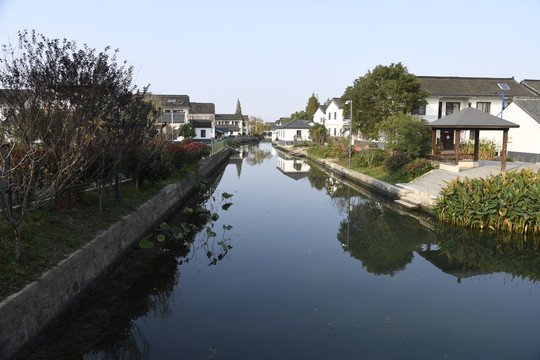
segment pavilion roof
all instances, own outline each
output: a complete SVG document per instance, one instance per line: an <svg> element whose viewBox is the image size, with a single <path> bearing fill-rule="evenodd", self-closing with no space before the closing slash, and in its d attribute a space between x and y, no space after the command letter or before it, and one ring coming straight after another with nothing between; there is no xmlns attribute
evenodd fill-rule
<svg viewBox="0 0 540 360"><path fill-rule="evenodd" d="M425 126L438 129L441 128L464 129L500 130L511 128L518 128L519 125L482 111L480 111L471 107L468 107L460 111L444 117L425 125Z"/></svg>

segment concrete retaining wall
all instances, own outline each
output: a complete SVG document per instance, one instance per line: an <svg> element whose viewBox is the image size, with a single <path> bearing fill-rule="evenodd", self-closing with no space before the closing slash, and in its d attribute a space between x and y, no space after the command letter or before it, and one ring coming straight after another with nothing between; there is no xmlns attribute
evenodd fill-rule
<svg viewBox="0 0 540 360"><path fill-rule="evenodd" d="M194 175L182 183L168 185L156 196L142 205L134 212L109 228L83 247L72 254L51 270L47 272L37 281L30 284L18 293L12 295L0 303L0 360L6 360L15 356L22 357L26 356L33 346L40 342L46 328L50 325L64 312L71 307L84 292L107 274L116 263L143 237L181 205L182 201L193 192L198 176ZM214 171L229 158L229 149L225 149L202 162L198 172L199 176L205 177Z"/></svg>
<svg viewBox="0 0 540 360"><path fill-rule="evenodd" d="M391 200L399 199L402 189L396 186L349 169L349 168L336 164L330 160L322 159L315 159L308 156L304 151L297 149L291 149L277 145L276 148L296 156L307 158L337 175L347 178L348 180L358 184L370 190L379 195L387 198Z"/></svg>

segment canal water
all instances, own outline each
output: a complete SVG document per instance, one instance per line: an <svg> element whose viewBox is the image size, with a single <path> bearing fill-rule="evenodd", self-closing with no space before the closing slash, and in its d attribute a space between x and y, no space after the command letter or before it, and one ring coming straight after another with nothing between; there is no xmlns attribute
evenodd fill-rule
<svg viewBox="0 0 540 360"><path fill-rule="evenodd" d="M246 147L232 159L214 183L208 183L198 203L191 204L169 221L173 231L166 230L156 233L154 248L135 251L110 278L83 301L71 321L32 354L28 359L540 359L540 255L531 239L508 239L492 233L469 232L435 225L431 222L399 212L389 204L330 176L313 165L278 152L266 142L256 146ZM174 232L180 239L172 243L169 239ZM156 235L161 234L166 240L163 246Z"/></svg>

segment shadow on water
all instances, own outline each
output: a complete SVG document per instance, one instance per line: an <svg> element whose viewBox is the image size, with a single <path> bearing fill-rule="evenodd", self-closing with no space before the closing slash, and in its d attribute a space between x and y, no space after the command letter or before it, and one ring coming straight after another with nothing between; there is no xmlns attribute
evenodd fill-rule
<svg viewBox="0 0 540 360"><path fill-rule="evenodd" d="M147 249L137 248L95 289L90 291L72 312L71 316L55 326L49 332L44 343L26 359L147 359L150 355L150 346L142 330L134 320L142 318L166 319L170 317L176 304L175 293L181 273L181 265L200 253L209 258L209 265L215 265L226 256L231 247L224 235L226 231L225 226L221 238L217 241L217 231L213 232L214 222L219 217L218 213L225 211L232 205L231 199L217 197L214 193L224 171L224 166L215 178L199 183L199 194L187 203L185 207L174 215L150 236L155 246ZM158 236L189 227L180 242L170 236L162 243L156 240Z"/></svg>

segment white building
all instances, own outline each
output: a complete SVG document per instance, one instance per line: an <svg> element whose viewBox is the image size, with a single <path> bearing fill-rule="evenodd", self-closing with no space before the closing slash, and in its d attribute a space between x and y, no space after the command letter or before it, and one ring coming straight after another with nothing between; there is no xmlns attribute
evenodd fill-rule
<svg viewBox="0 0 540 360"><path fill-rule="evenodd" d="M277 128L278 144L284 146L291 146L305 142L310 142L309 130L311 126L308 121L304 120L293 119L282 125Z"/></svg>
<svg viewBox="0 0 540 360"><path fill-rule="evenodd" d="M428 104L414 112L430 122L469 107L500 117L503 103L502 96L503 91L498 84L506 84L510 89L504 91L504 100L505 108L510 105L516 96L535 96L533 92L512 78L451 77L417 76L422 83L422 88L430 92L427 100ZM502 145L502 133L498 131L482 131L479 137L494 140L497 144ZM471 133L463 130L460 141L468 141L471 137ZM506 109L503 113L503 117L510 121L516 122L505 116ZM451 136L453 142L453 133L446 136Z"/></svg>
<svg viewBox="0 0 540 360"><path fill-rule="evenodd" d="M529 162L540 162L540 97L515 97L513 102L505 109L504 118L507 120L520 125L520 128L509 130L508 149L508 156L515 160Z"/></svg>
<svg viewBox="0 0 540 360"><path fill-rule="evenodd" d="M340 98L335 97L331 99L330 103L326 105L322 105L318 108L313 117L313 122L317 124L323 124L327 130L329 135L333 137L341 137L345 135L346 129L344 120L342 103Z"/></svg>
<svg viewBox="0 0 540 360"><path fill-rule="evenodd" d="M215 105L212 103L197 103L193 102L190 103L189 120L195 127L196 135L193 140L201 142L211 142L215 137Z"/></svg>

